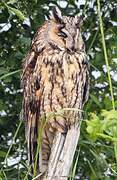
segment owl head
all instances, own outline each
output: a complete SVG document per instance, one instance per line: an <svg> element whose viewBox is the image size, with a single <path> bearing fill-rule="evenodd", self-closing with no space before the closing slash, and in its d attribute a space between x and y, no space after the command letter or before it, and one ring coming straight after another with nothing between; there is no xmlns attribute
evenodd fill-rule
<svg viewBox="0 0 117 180"><path fill-rule="evenodd" d="M81 24L82 20L82 17L77 16L73 17L69 16L62 16L60 10L57 8L53 8L53 10L49 20L40 28L38 35L37 42L39 46L39 48L44 46L46 48L50 47L53 49L58 49L62 51L67 51L71 53L78 51L83 51L84 49L84 44L81 36L80 29ZM32 42L36 42L35 40ZM43 46L40 46L41 45Z"/></svg>
<svg viewBox="0 0 117 180"><path fill-rule="evenodd" d="M63 16L61 15L61 11L57 8L53 8L52 15L50 17L50 22L51 22L55 23L53 27L53 34L51 34L51 29L50 31L51 37L54 41L57 46L61 49L67 50L71 52L83 50L84 46L84 44L81 35L80 31L80 27L82 22L82 17L77 16L73 17L67 16ZM53 39L54 38L56 39Z"/></svg>

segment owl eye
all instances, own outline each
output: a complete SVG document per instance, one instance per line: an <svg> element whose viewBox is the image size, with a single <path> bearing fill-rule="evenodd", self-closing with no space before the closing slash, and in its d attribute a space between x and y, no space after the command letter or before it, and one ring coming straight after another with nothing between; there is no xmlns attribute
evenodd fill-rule
<svg viewBox="0 0 117 180"><path fill-rule="evenodd" d="M67 38L66 32L65 34L63 31L61 31L58 33L58 37L59 36L66 38Z"/></svg>

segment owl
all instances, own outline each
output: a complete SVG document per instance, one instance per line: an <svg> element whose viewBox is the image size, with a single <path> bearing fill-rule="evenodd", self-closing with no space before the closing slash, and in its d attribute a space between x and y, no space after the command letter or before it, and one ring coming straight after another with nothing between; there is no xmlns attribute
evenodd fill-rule
<svg viewBox="0 0 117 180"><path fill-rule="evenodd" d="M77 16L74 17L62 16L60 10L54 8L50 19L45 22L37 31L32 41L30 50L23 63L23 71L21 81L22 86L23 90L23 117L25 121L25 126L29 163L33 174L37 174L42 173L47 171L48 167L49 158L51 153L53 142L57 132L67 134L68 129L76 123L76 118L78 115L78 109L82 110L84 105L88 98L89 88L89 76L88 65L86 57L85 48L83 40L81 34L80 29L82 18ZM70 109L69 111L66 109Z"/></svg>

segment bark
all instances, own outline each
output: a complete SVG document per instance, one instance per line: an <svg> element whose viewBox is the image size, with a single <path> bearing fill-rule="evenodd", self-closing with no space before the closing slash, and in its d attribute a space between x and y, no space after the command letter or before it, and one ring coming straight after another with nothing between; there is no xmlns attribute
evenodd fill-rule
<svg viewBox="0 0 117 180"><path fill-rule="evenodd" d="M66 135L64 134L58 133L55 138L54 141L51 153L48 168L48 170L47 177L43 179L46 180L67 180L69 176L70 169L72 165L73 159L78 142L80 134L80 123L79 123L76 125L72 126L70 130L69 129Z"/></svg>

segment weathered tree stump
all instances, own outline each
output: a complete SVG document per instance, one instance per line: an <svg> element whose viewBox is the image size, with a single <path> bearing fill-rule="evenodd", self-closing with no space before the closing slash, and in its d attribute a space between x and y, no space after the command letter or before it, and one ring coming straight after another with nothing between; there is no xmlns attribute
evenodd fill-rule
<svg viewBox="0 0 117 180"><path fill-rule="evenodd" d="M80 134L80 123L77 123L77 124L71 127L71 130L70 128L65 136L65 134L57 133L56 137L55 137L51 153L48 168L48 170L47 177L43 179L46 180L67 180L69 176L70 169L73 161L73 159L78 142Z"/></svg>

